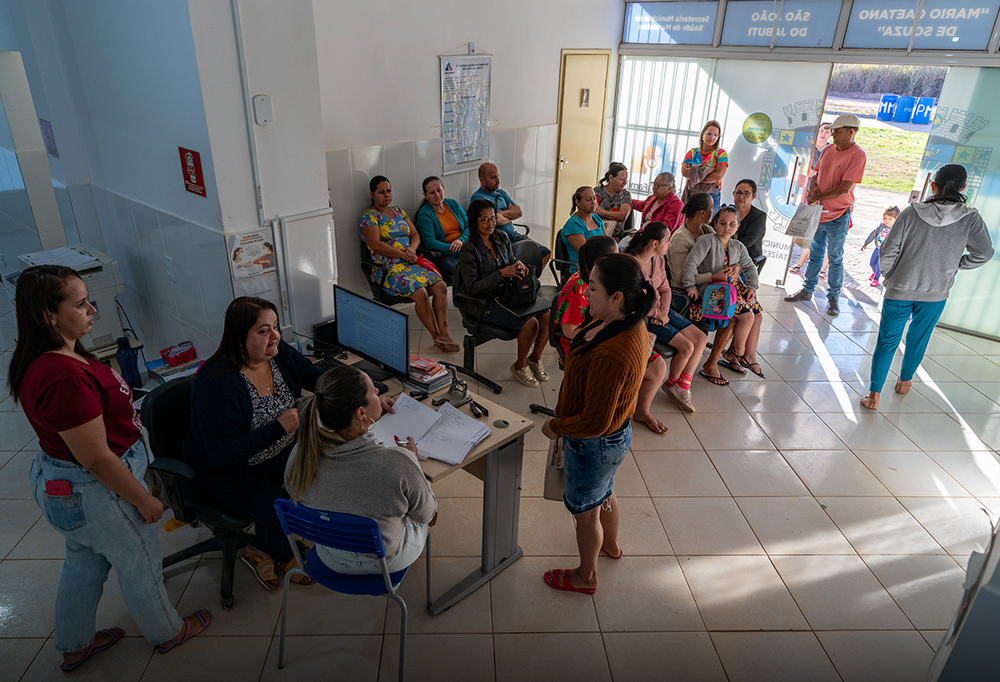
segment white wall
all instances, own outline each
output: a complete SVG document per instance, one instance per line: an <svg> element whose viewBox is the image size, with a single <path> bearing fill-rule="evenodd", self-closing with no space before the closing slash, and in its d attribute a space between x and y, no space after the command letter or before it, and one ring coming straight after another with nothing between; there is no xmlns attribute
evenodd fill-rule
<svg viewBox="0 0 1000 682"><path fill-rule="evenodd" d="M368 0L361 2L314 0L324 127L324 145L327 150L440 137L440 83L438 55L465 54L467 42L475 42L479 51L493 54L492 76L491 129L502 130L556 123L561 49L578 48L618 49L624 13L624 0L508 0L500 4L494 0ZM609 83L608 112L613 111L617 58L613 57Z"/></svg>
<svg viewBox="0 0 1000 682"><path fill-rule="evenodd" d="M267 0L242 0L239 4L249 93L269 95L273 105L274 122L265 126L251 124L256 147L265 220L329 208L324 151L318 142L323 136L312 0L287 0L278 4ZM220 198L224 231L229 234L255 230L258 222L233 20L229 0L190 0L191 21ZM332 283L335 276L331 221L326 217L290 223L287 233L292 297L297 332L310 334L312 325L332 315Z"/></svg>

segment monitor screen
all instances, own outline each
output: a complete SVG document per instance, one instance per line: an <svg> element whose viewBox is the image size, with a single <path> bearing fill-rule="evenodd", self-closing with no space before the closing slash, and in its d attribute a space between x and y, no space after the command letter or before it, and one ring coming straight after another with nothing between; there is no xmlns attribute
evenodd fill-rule
<svg viewBox="0 0 1000 682"><path fill-rule="evenodd" d="M403 379L407 376L409 356L408 331L408 316L403 313L352 292L334 284L334 313L336 318L337 344Z"/></svg>

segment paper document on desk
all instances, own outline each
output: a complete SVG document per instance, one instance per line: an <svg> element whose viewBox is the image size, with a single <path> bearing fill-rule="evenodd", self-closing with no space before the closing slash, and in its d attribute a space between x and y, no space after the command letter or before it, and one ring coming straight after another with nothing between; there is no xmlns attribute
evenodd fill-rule
<svg viewBox="0 0 1000 682"><path fill-rule="evenodd" d="M413 437L415 441L419 441L435 423L439 418L439 413L433 409L417 401L405 393L401 393L393 405L394 413L387 413L372 426L372 431L375 437L387 445L394 445L394 437L398 437L401 441L406 442L407 437Z"/></svg>
<svg viewBox="0 0 1000 682"><path fill-rule="evenodd" d="M454 465L460 463L473 448L491 433L489 427L466 415L447 402L436 411L403 393L393 405L394 412L383 416L372 428L373 435L386 445L393 445L397 436L404 442L408 436L413 437L417 444L420 456L432 458Z"/></svg>
<svg viewBox="0 0 1000 682"><path fill-rule="evenodd" d="M423 437L417 440L418 449L421 455L439 460L452 465L460 463L475 446L491 433L489 427L466 415L449 403L445 403L438 409L439 419Z"/></svg>

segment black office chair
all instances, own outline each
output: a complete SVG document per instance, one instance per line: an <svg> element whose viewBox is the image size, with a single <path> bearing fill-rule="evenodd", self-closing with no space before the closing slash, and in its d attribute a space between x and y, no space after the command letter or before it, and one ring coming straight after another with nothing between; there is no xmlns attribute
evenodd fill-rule
<svg viewBox="0 0 1000 682"><path fill-rule="evenodd" d="M372 258L371 253L363 237L360 240L360 260L362 273L372 293L373 299L386 305L392 305L412 303L411 297L397 296L389 293L383 288L384 276L381 280L376 280L373 273L376 265Z"/></svg>
<svg viewBox="0 0 1000 682"><path fill-rule="evenodd" d="M203 526L212 531L212 537L162 559L164 568L210 551L222 550L223 555L220 592L223 607L228 610L237 604L233 595L234 571L238 551L254 540L254 536L246 530L253 522L225 509L194 484L195 471L182 460L182 444L189 428L190 392L194 377L183 377L158 386L144 399L141 410L141 419L148 431L151 450L155 460L147 467L159 477L161 485L160 499L172 510L175 519L193 526Z"/></svg>
<svg viewBox="0 0 1000 682"><path fill-rule="evenodd" d="M549 263L549 267L555 278L560 291L567 279L576 271L576 264L569 260L568 250L566 245L562 238L562 228L556 234L553 252L553 257Z"/></svg>
<svg viewBox="0 0 1000 682"><path fill-rule="evenodd" d="M475 348L489 341L497 339L506 341L516 339L518 331L484 322L481 318L487 304L485 300L460 292L462 285L460 272L456 269L453 290L453 303L460 313L467 333L463 340L464 354L462 373L478 381L498 394L502 392L502 386L475 371ZM539 296L539 300L546 300Z"/></svg>

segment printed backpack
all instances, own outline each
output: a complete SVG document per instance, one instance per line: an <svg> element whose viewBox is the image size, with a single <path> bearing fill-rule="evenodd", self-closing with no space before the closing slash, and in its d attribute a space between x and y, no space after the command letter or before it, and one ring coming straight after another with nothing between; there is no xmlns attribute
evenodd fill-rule
<svg viewBox="0 0 1000 682"><path fill-rule="evenodd" d="M702 317L706 319L727 320L734 316L737 299L737 292L735 286L729 283L717 282L707 286L703 292L702 307Z"/></svg>

